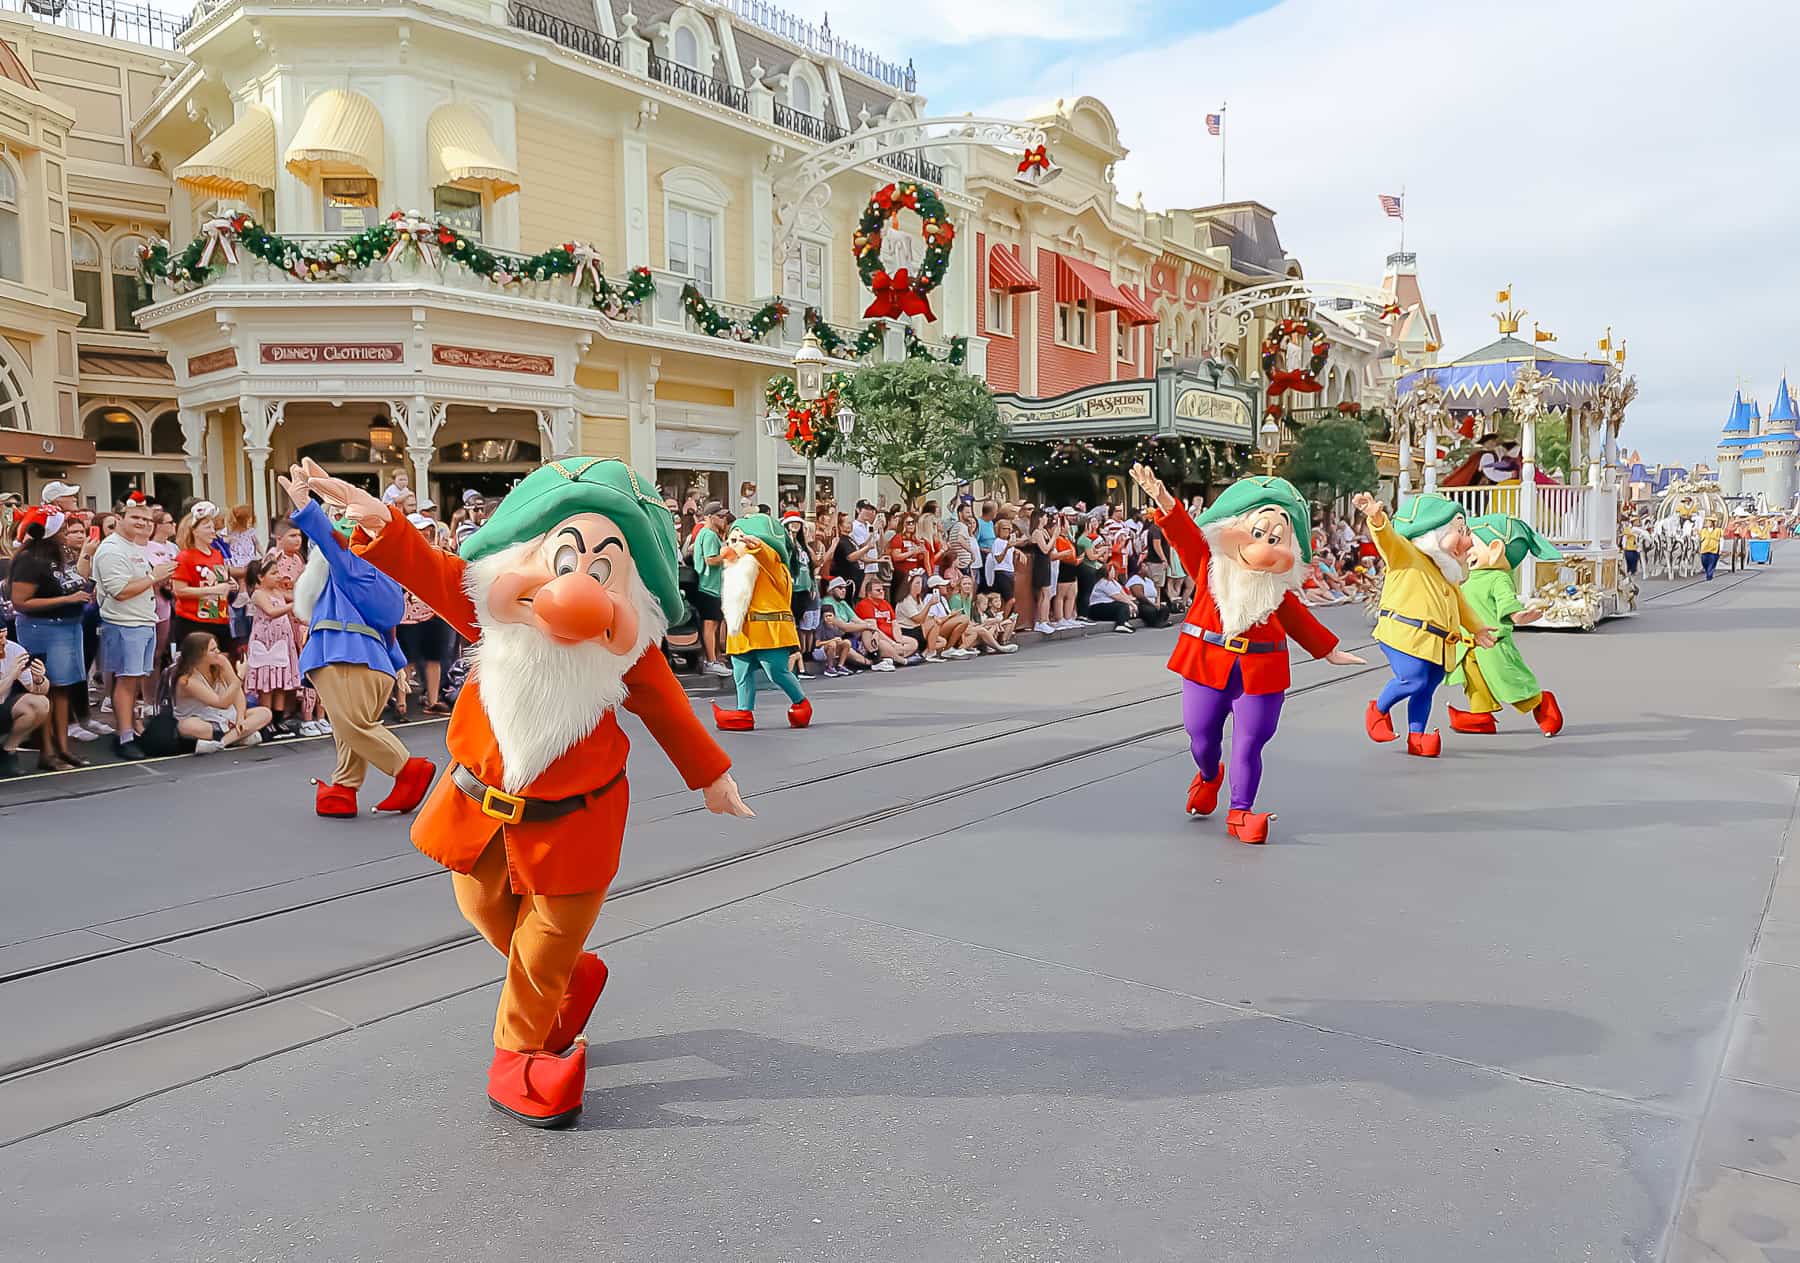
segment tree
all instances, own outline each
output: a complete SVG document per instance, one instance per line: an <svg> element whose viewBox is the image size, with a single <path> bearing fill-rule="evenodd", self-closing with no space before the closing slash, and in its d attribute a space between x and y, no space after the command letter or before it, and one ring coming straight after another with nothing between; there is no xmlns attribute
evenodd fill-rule
<svg viewBox="0 0 1800 1263"><path fill-rule="evenodd" d="M953 483L994 476L1000 468L1000 450L1006 432L987 384L949 365L917 359L862 368L850 380L849 393L856 412L855 430L837 446L840 457L866 473L889 477L897 484L908 506L913 507L934 490Z"/></svg>
<svg viewBox="0 0 1800 1263"><path fill-rule="evenodd" d="M1546 473L1558 471L1565 477L1569 476L1570 444L1569 422L1566 413L1559 412L1542 417L1536 426L1537 460L1538 467Z"/></svg>
<svg viewBox="0 0 1800 1263"><path fill-rule="evenodd" d="M1359 420L1328 420L1309 425L1301 431L1298 441L1285 460L1282 474L1299 488L1329 502L1351 492L1372 489L1378 482L1379 470L1368 445L1366 430Z"/></svg>

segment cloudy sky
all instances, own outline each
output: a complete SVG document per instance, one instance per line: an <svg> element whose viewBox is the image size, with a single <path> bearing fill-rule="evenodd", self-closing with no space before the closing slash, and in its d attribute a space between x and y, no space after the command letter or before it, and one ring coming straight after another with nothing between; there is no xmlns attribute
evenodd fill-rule
<svg viewBox="0 0 1800 1263"><path fill-rule="evenodd" d="M1141 190L1153 208L1217 201L1219 143L1204 135L1203 114L1228 101L1229 196L1255 198L1276 209L1283 240L1313 278L1377 282L1398 226L1381 215L1376 195L1407 189L1406 245L1418 253L1423 288L1443 321L1449 355L1474 349L1495 337L1493 292L1505 283L1566 354L1588 353L1608 323L1625 340L1641 390L1624 437L1649 460L1706 460L1736 386L1769 401L1784 365L1800 377L1800 9L1796 0L1307 0L911 0L830 0L833 28L889 56L914 58L933 113L995 110L1013 115L1061 96L1096 95L1113 111L1131 155L1118 174L1123 197Z"/></svg>

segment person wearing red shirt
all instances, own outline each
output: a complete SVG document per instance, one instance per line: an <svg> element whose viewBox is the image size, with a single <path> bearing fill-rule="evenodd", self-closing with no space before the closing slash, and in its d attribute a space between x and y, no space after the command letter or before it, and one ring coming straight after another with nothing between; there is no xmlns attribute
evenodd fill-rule
<svg viewBox="0 0 1800 1263"><path fill-rule="evenodd" d="M218 533L217 509L209 501L196 502L177 530L175 541L178 551L172 578L174 609L169 642L178 646L190 633L200 632L212 637L229 657L234 651L229 622L229 603L238 586L231 578L228 561L213 546Z"/></svg>

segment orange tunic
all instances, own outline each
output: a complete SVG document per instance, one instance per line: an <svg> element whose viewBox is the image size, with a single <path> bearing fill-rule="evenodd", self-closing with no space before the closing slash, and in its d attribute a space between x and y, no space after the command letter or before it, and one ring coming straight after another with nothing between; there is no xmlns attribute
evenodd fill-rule
<svg viewBox="0 0 1800 1263"><path fill-rule="evenodd" d="M612 711L607 712L589 736L565 752L521 792L525 798L559 799L589 792L620 779L585 807L553 821L504 825L443 776L415 820L411 835L416 849L455 872L470 873L498 829L503 835L511 887L515 892L548 895L576 894L606 889L617 872L629 799L624 772L630 743ZM625 676L628 692L623 705L643 721L692 790L706 787L730 769L730 759L700 723L659 647L651 646ZM472 640L480 637L475 608L463 584L464 561L433 546L394 509L391 522L362 554ZM457 697L446 738L450 756L490 787L503 784L503 760L481 701L479 680L471 679Z"/></svg>

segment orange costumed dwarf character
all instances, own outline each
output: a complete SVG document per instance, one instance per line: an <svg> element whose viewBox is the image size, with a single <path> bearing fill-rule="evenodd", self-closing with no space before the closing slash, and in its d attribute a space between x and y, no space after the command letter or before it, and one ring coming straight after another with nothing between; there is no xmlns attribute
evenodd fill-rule
<svg viewBox="0 0 1800 1263"><path fill-rule="evenodd" d="M730 760L696 718L659 645L669 623L683 619L673 526L656 487L616 459L572 458L549 463L525 478L456 557L432 546L400 512L308 462L303 473L312 492L341 505L372 539L362 554L475 643L475 669L456 701L446 737L452 764L421 811L411 833L415 847L452 870L455 895L463 915L509 961L495 1025L487 1094L494 1107L534 1127L566 1126L581 1110L586 1068L584 1028L607 979L606 965L584 946L618 867L628 806L627 739L614 713L621 704L642 720L691 788L704 791L707 808L721 814L750 815L729 772Z"/></svg>

